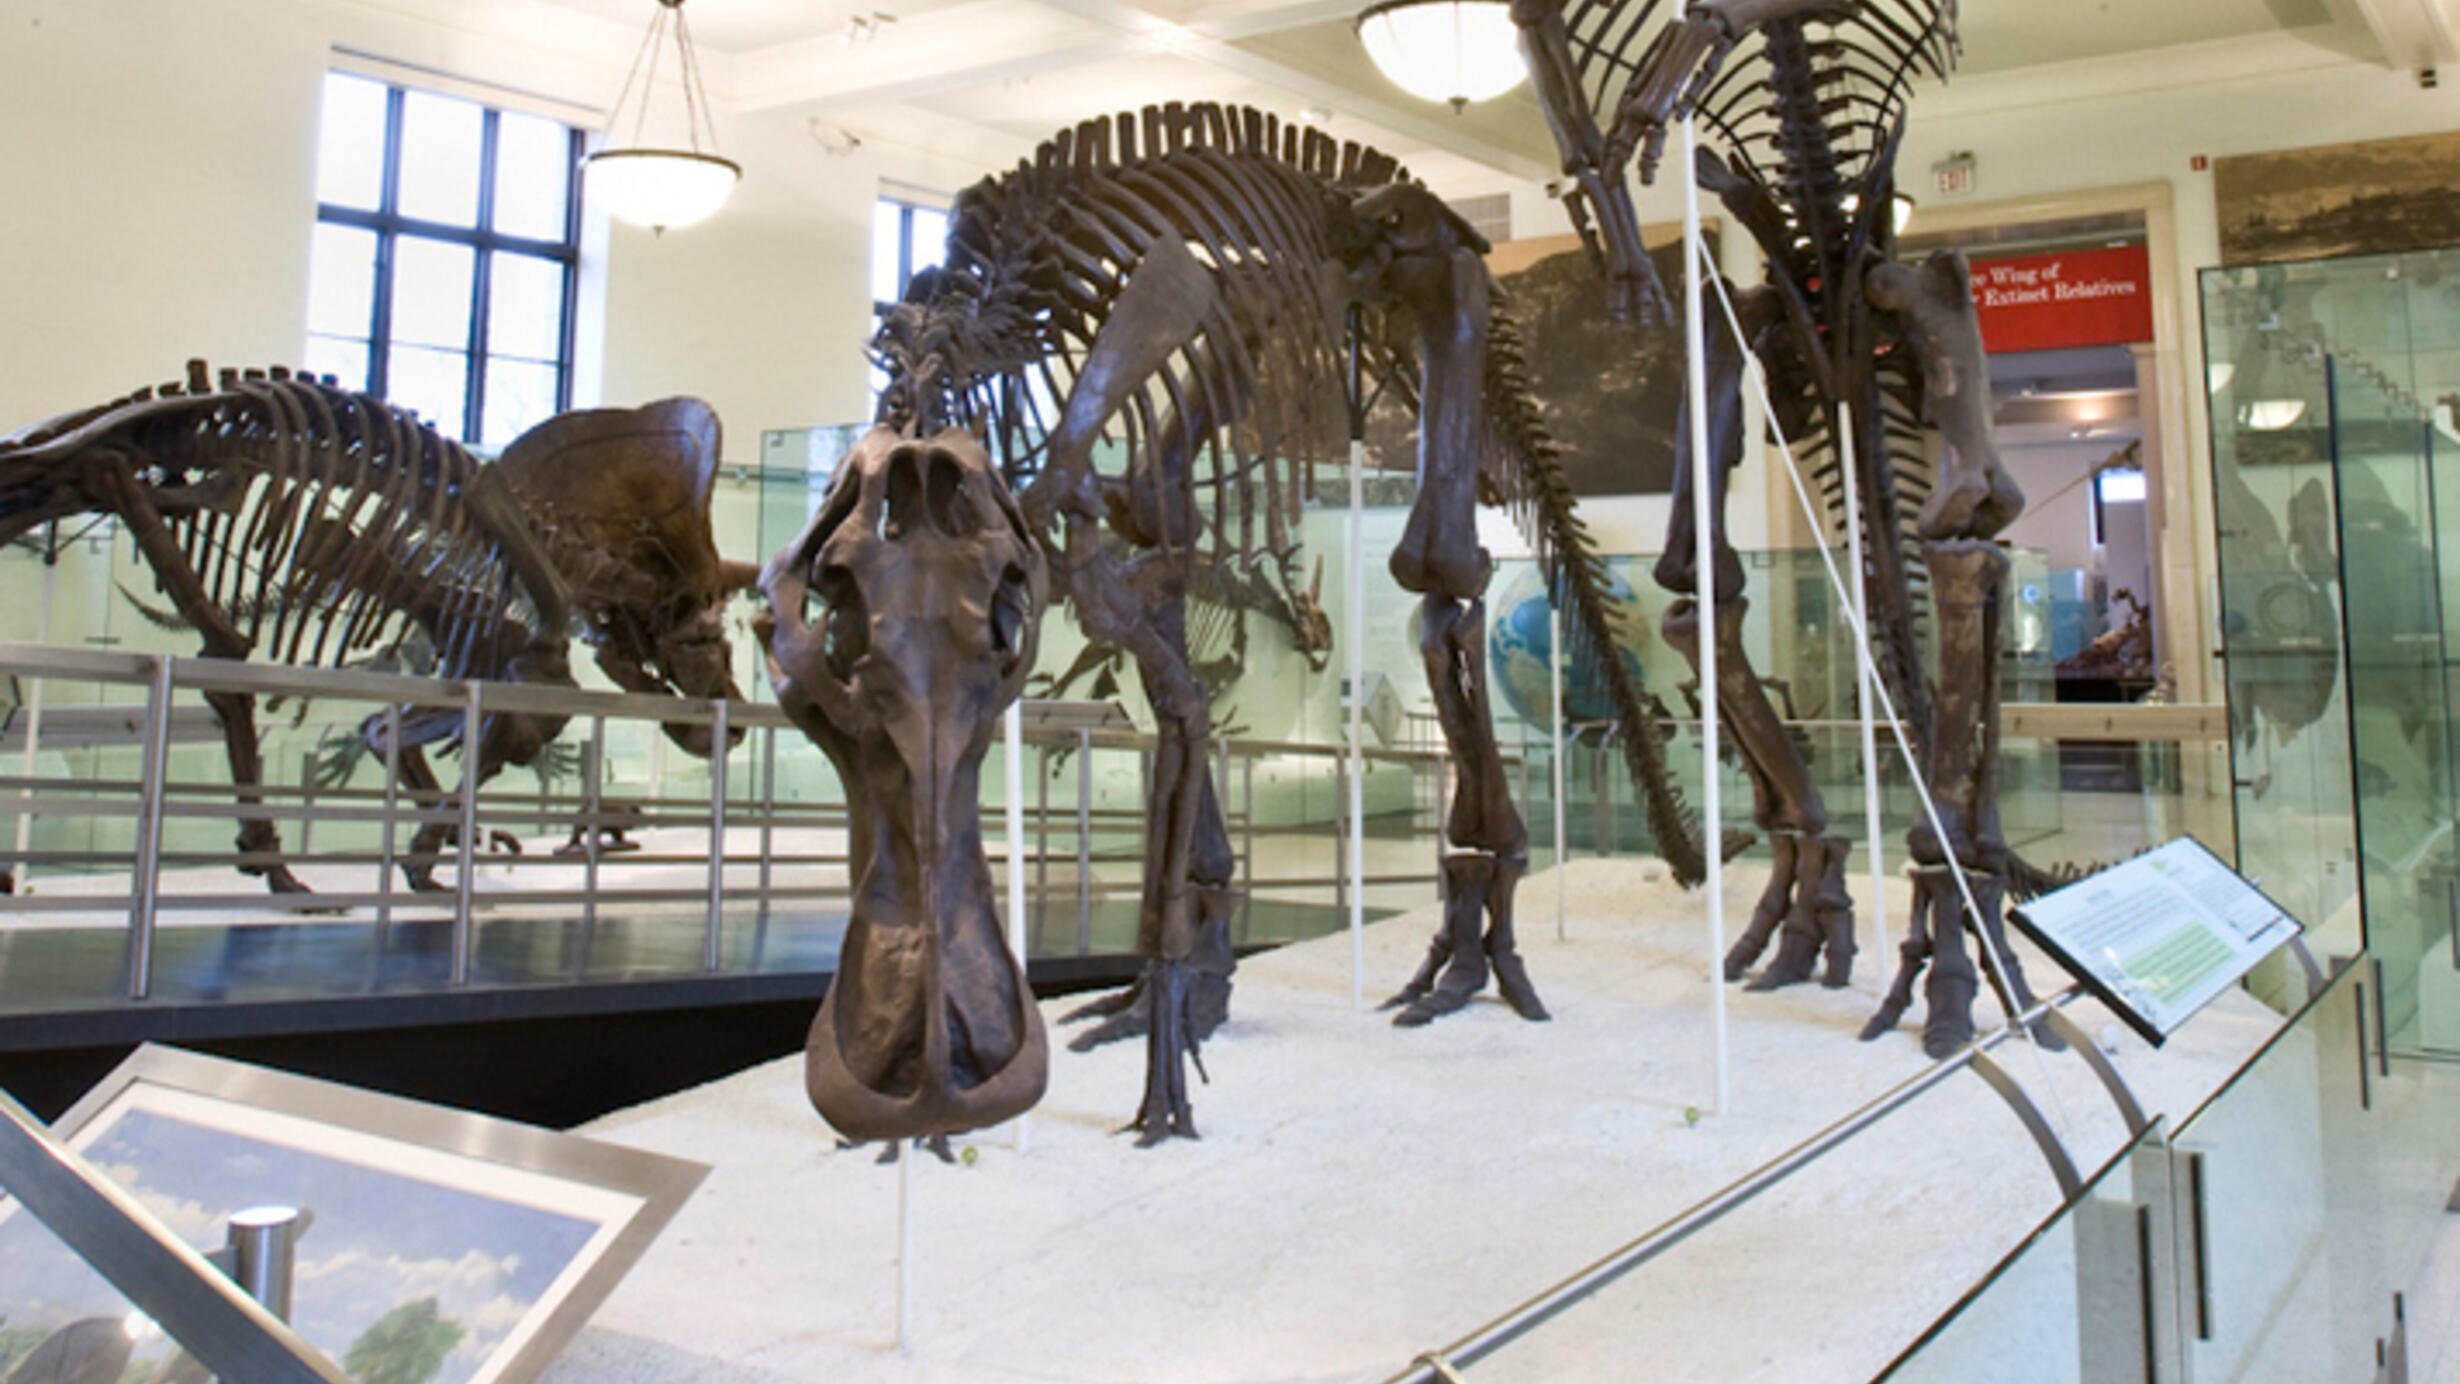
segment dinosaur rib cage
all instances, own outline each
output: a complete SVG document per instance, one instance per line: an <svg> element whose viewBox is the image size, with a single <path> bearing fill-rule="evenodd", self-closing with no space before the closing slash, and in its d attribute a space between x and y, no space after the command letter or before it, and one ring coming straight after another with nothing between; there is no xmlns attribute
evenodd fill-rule
<svg viewBox="0 0 2460 1384"><path fill-rule="evenodd" d="M526 633L539 612L465 502L481 463L405 410L300 374L222 371L219 387L209 387L199 363L184 386L174 381L0 442L0 532L19 533L44 520L87 509L114 512L136 532L145 521L121 507L95 470L124 464L203 589L206 603L237 629L252 655L288 664L323 664L388 644L412 621L424 626L437 648L438 676L461 677L508 632Z"/></svg>
<svg viewBox="0 0 2460 1384"><path fill-rule="evenodd" d="M1409 178L1391 157L1253 109L1175 104L1086 121L1047 142L1013 171L975 185L957 198L943 268L917 284L874 341L889 378L880 421L921 431L976 424L999 440L1008 481L1022 490L1049 461L1042 438L1084 368L1094 340L1147 251L1168 237L1186 245L1219 290L1198 334L1119 409L1103 478L1123 493L1112 522L1159 514L1130 540L1195 567L1272 568L1293 592L1306 463L1335 453L1346 437L1344 304L1335 227L1354 195ZM1568 616L1567 649L1595 649L1625 721L1624 747L1662 853L1687 884L1705 876L1693 817L1664 767L1662 741L1633 674L1614 653L1606 563L1592 549L1528 385L1517 338L1498 293L1489 334L1487 435L1478 460L1480 497L1515 512ZM1358 339L1367 380L1414 400L1416 367L1407 324L1363 310Z"/></svg>

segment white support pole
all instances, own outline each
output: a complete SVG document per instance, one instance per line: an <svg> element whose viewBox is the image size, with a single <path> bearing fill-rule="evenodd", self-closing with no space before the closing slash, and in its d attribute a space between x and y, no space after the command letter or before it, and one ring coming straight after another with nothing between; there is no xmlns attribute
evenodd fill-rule
<svg viewBox="0 0 2460 1384"><path fill-rule="evenodd" d="M1363 496L1364 440L1354 436L1349 443L1349 509L1347 532L1348 715L1347 724L1349 848L1348 852L1350 932L1352 947L1353 1009L1364 1012L1364 888L1363 811L1364 797L1363 722L1366 620L1364 607Z"/></svg>
<svg viewBox="0 0 2460 1384"><path fill-rule="evenodd" d="M1008 909L1007 930L1009 947L1021 967L1028 967L1026 931L1026 881L1024 851L1024 758L1022 740L1022 702L1011 701L1003 716L1007 897ZM1019 1154L1027 1151L1030 1139L1029 1114L1019 1114L1013 1122L1014 1148Z"/></svg>
<svg viewBox="0 0 2460 1384"><path fill-rule="evenodd" d="M1720 722L1717 695L1717 613L1712 541L1712 470L1707 413L1703 292L1708 260L1703 248L1698 185L1691 171L1696 165L1696 113L1683 119L1683 170L1686 259L1684 309L1697 605L1703 777L1702 834L1707 863L1704 892L1711 948L1707 970L1711 991L1714 1061L1713 1111L1722 1116L1730 1108L1729 1051L1723 960L1726 949L1721 882L1723 847L1719 772Z"/></svg>
<svg viewBox="0 0 2460 1384"><path fill-rule="evenodd" d="M1868 913L1872 921L1881 978L1889 974L1880 766L1876 745L1877 677L1875 662L1867 650L1857 658L1860 745L1866 812L1866 844L1872 891ZM1856 420L1850 402L1839 406L1837 438L1846 508L1851 601L1859 628L1870 628L1858 470Z"/></svg>
<svg viewBox="0 0 2460 1384"><path fill-rule="evenodd" d="M896 1347L901 1353L910 1349L912 1336L914 1270L912 1170L920 1151L909 1141L900 1141L905 1145L898 1149L898 1208L896 1332Z"/></svg>
<svg viewBox="0 0 2460 1384"><path fill-rule="evenodd" d="M1566 939L1566 916L1567 812L1565 800L1563 663L1564 647L1560 613L1549 598L1551 766L1556 921L1558 942ZM1612 650L1606 650L1606 657L1619 656Z"/></svg>

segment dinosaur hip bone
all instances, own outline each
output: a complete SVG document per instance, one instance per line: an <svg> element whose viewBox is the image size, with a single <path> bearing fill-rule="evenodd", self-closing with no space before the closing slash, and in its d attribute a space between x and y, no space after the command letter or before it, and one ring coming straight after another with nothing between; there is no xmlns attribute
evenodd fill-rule
<svg viewBox="0 0 2460 1384"><path fill-rule="evenodd" d="M835 979L809 1032L805 1087L816 1109L842 1134L861 1141L955 1133L1000 1122L1033 1106L1047 1078L1047 1039L1020 963L1004 946L979 820L979 770L999 711L1016 697L1033 660L1045 584L1043 560L979 442L960 430L922 440L878 427L841 464L818 516L763 576L772 614L763 634L781 707L831 756L848 791L854 903ZM806 600L819 606L817 628L806 620Z"/></svg>

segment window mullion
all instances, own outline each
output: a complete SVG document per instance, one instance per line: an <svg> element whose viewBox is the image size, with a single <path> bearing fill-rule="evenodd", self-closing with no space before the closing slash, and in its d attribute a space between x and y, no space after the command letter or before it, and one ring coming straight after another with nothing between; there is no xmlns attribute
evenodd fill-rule
<svg viewBox="0 0 2460 1384"><path fill-rule="evenodd" d="M388 227L397 219L403 133L404 90L394 87L388 88L382 174L379 197L379 216L384 224L377 228L369 346L369 360L366 387L369 394L389 399L389 368L396 233Z"/></svg>
<svg viewBox="0 0 2460 1384"><path fill-rule="evenodd" d="M473 446L483 442L484 397L492 253L485 243L492 235L494 224L495 176L500 114L488 108L482 118L477 219L478 243L474 245L471 297L471 316L465 370L465 413L464 436Z"/></svg>

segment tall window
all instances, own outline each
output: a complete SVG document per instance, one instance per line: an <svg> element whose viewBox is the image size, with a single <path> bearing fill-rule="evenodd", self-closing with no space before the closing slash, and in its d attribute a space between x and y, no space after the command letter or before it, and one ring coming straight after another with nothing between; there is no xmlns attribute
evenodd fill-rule
<svg viewBox="0 0 2460 1384"><path fill-rule="evenodd" d="M336 72L325 77L305 367L415 411L441 431L478 445L497 448L569 404L572 319L578 234L575 170L581 151L580 132L545 118Z"/></svg>
<svg viewBox="0 0 2460 1384"><path fill-rule="evenodd" d="M940 264L944 257L948 218L945 210L884 196L875 203L870 285L876 321L901 299L916 271ZM875 402L888 381L876 363L870 370L870 389Z"/></svg>

